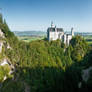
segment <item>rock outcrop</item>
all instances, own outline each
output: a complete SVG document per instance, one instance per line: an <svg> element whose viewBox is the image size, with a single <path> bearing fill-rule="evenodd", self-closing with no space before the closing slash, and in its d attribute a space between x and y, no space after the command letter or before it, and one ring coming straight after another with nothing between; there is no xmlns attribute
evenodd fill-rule
<svg viewBox="0 0 92 92"><path fill-rule="evenodd" d="M0 58L0 66L5 67L3 66L8 65L10 68L9 76L10 75L15 71L15 69L13 65L10 60L9 60L5 54L4 55L3 57L2 53L3 47L6 51L6 49L11 49L10 44L9 46L9 42L8 44L5 39L6 39L4 35L4 34L0 28L0 56L3 58ZM7 78L8 77L4 76L3 80L6 80ZM4 53L4 52L3 51L3 53Z"/></svg>

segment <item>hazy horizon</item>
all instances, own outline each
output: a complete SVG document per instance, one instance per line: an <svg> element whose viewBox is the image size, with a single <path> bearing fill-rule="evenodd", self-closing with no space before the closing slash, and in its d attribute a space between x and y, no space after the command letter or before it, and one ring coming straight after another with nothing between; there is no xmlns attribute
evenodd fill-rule
<svg viewBox="0 0 92 92"><path fill-rule="evenodd" d="M48 27L50 27L50 24L52 20L56 26L60 28L61 26L64 30L65 31L70 31L72 26L73 28L74 26L74 31L81 32L92 32L92 0L0 0L0 8L3 8L0 11L3 15L7 22L12 32L13 31L18 31L35 30L39 30L43 31L47 30Z"/></svg>
<svg viewBox="0 0 92 92"><path fill-rule="evenodd" d="M10 30L13 32L42 32L46 33L48 31L46 30L16 30L18 31L14 30L15 31ZM86 32L82 31L73 31L76 33L92 33L92 31L90 32L84 31ZM72 31L70 30L66 31L63 32L67 33L70 33Z"/></svg>

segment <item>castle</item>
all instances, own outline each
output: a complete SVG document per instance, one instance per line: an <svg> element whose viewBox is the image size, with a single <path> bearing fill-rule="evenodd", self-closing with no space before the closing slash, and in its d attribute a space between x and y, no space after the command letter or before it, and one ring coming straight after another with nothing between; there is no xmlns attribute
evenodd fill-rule
<svg viewBox="0 0 92 92"><path fill-rule="evenodd" d="M71 34L65 33L64 32L63 28L58 28L55 26L54 25L52 21L51 25L52 26L48 28L47 31L47 37L48 41L50 41L59 39L65 43L67 45L69 45L70 41L74 35L73 28L71 28Z"/></svg>

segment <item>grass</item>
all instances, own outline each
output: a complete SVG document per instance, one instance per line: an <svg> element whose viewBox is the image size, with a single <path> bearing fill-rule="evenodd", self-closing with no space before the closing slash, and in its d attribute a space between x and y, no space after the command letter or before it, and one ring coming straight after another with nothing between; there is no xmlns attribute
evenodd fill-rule
<svg viewBox="0 0 92 92"><path fill-rule="evenodd" d="M41 37L36 36L38 37L26 36L21 36L17 37L20 38L18 39L26 42L29 42L37 40L41 40L45 38L44 36L39 36Z"/></svg>
<svg viewBox="0 0 92 92"><path fill-rule="evenodd" d="M91 44L92 46L92 35L86 35L88 36L84 36L84 38L90 46Z"/></svg>

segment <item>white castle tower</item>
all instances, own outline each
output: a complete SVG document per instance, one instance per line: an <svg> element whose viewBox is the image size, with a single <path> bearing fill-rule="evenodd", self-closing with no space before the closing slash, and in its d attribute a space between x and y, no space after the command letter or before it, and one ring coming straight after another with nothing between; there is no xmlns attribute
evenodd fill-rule
<svg viewBox="0 0 92 92"><path fill-rule="evenodd" d="M74 31L72 30L74 30L72 26L71 31L71 35L74 36Z"/></svg>
<svg viewBox="0 0 92 92"><path fill-rule="evenodd" d="M47 30L47 38L49 41L54 40L60 39L60 41L64 33L63 28L58 28L53 24L53 20L51 23L51 28L50 26Z"/></svg>

